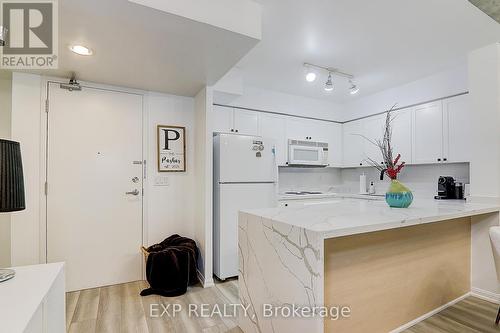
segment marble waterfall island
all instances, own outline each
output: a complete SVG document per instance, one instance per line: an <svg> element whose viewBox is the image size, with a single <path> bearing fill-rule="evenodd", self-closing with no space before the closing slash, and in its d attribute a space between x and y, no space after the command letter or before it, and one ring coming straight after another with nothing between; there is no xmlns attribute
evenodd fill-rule
<svg viewBox="0 0 500 333"><path fill-rule="evenodd" d="M466 203L462 201L417 201L408 209L391 209L382 201L339 198L326 204L241 211L239 215L239 287L241 304L250 308L246 315L240 315L239 325L244 332L287 332L385 332L396 330L435 310L468 294L471 286L471 216L498 216L500 206Z"/></svg>

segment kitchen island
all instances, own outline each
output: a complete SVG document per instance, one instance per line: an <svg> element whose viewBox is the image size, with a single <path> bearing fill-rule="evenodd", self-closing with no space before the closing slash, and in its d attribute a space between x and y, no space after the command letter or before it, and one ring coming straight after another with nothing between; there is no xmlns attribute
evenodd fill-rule
<svg viewBox="0 0 500 333"><path fill-rule="evenodd" d="M255 332L388 332L401 330L430 314L467 296L471 290L471 225L474 217L483 216L490 221L497 221L500 208L496 205L467 203L463 201L416 201L409 209L390 209L384 201L338 198L325 204L241 211L239 215L239 286L241 303L249 308L245 315L241 315L239 325L246 333Z"/></svg>

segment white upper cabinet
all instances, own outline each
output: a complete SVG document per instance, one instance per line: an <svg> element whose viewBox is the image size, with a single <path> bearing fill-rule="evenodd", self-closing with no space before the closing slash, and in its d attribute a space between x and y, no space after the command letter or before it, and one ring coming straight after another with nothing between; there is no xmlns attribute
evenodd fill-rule
<svg viewBox="0 0 500 333"><path fill-rule="evenodd" d="M406 163L411 164L412 162L412 109L404 109L406 110L401 110L391 113L392 123L391 121L392 133L392 141L394 158L396 158L397 154L401 154L401 161L405 161Z"/></svg>
<svg viewBox="0 0 500 333"><path fill-rule="evenodd" d="M286 123L286 131L287 139L292 139L310 141L325 142L329 144L328 161L329 166L334 166L338 167L342 166L342 157L343 153L342 138L342 125L334 122L288 117Z"/></svg>
<svg viewBox="0 0 500 333"><path fill-rule="evenodd" d="M282 166L286 165L287 159L287 148L286 125L286 117L278 115L266 113L260 113L260 125L259 127L260 131L259 135L264 138L268 138L273 139L275 143L276 153L276 160L278 166Z"/></svg>
<svg viewBox="0 0 500 333"><path fill-rule="evenodd" d="M238 109L234 109L234 129L236 133L246 135L250 135L257 136L259 133L259 113L254 111L250 111Z"/></svg>
<svg viewBox="0 0 500 333"><path fill-rule="evenodd" d="M341 167L343 164L343 146L342 141L343 143L342 132L342 125L337 123L326 123L327 128L328 126L329 136L328 140L329 146L329 150L328 154L329 165L335 167Z"/></svg>
<svg viewBox="0 0 500 333"><path fill-rule="evenodd" d="M354 121L343 124L343 166L348 167L362 166L367 164L364 160L364 155L365 139L359 135L364 135L364 125L362 121Z"/></svg>
<svg viewBox="0 0 500 333"><path fill-rule="evenodd" d="M213 132L230 133L232 129L234 133L233 122L233 108L229 107L215 106L214 104L213 109Z"/></svg>
<svg viewBox="0 0 500 333"><path fill-rule="evenodd" d="M259 112L236 109L231 107L213 106L213 132L232 133L236 133L246 135L253 135L257 136L259 132Z"/></svg>
<svg viewBox="0 0 500 333"><path fill-rule="evenodd" d="M443 120L442 101L438 101L418 106L413 109L413 153L412 160L414 164L427 163L438 163L443 161Z"/></svg>
<svg viewBox="0 0 500 333"><path fill-rule="evenodd" d="M361 122L363 126L363 130L361 134L365 135L364 136L363 141L364 150L363 148L363 164L372 165L366 160L370 159L374 162L379 164L383 164L383 159L380 150L376 144L377 142L382 140L384 135L384 130L385 124L386 114L383 114L363 119Z"/></svg>
<svg viewBox="0 0 500 333"><path fill-rule="evenodd" d="M469 162L471 157L471 152L473 148L469 135L468 136L471 120L471 114L469 104L469 95L461 95L443 101L444 129L444 148L443 161L448 162Z"/></svg>
<svg viewBox="0 0 500 333"><path fill-rule="evenodd" d="M288 117L286 121L286 130L288 139L302 140L306 140L321 141L318 135L317 129L318 127L318 122L313 120L301 118L296 118Z"/></svg>

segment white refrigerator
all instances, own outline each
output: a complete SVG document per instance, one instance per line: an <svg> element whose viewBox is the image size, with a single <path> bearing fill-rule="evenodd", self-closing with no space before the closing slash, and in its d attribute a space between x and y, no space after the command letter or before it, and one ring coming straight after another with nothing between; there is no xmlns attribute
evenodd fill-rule
<svg viewBox="0 0 500 333"><path fill-rule="evenodd" d="M217 134L214 138L214 228L213 233L214 273L219 279L224 280L238 275L238 211L243 209L276 207L276 191L277 167L275 155L275 144L270 140L259 137L227 134Z"/></svg>

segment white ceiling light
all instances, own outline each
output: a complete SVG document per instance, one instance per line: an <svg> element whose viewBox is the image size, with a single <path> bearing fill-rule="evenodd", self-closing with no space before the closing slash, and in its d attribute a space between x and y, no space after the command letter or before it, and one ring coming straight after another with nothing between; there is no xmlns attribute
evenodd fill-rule
<svg viewBox="0 0 500 333"><path fill-rule="evenodd" d="M69 48L71 51L79 55L85 56L89 56L93 54L93 50L89 48L82 45L71 45Z"/></svg>
<svg viewBox="0 0 500 333"><path fill-rule="evenodd" d="M328 78L325 84L325 88L324 86L325 91L329 91L327 92L333 91L334 88L332 80L332 76L331 73L329 73Z"/></svg>
<svg viewBox="0 0 500 333"><path fill-rule="evenodd" d="M353 83L352 80L349 80L349 82L351 85L351 87L349 89L351 95L354 95L358 93L359 91L359 89L356 84Z"/></svg>
<svg viewBox="0 0 500 333"><path fill-rule="evenodd" d="M309 82L313 82L317 77L317 71L324 72L328 72L328 77L324 87L325 91L329 92L334 90L333 79L334 75L347 79L350 83L349 92L352 95L359 93L359 89L356 84L353 83L354 77L353 75L342 71L337 68L321 66L309 63L303 63L306 70L306 80Z"/></svg>
<svg viewBox="0 0 500 333"><path fill-rule="evenodd" d="M314 82L316 80L317 76L317 75L312 67L308 66L306 66L306 75L305 77L307 82Z"/></svg>

